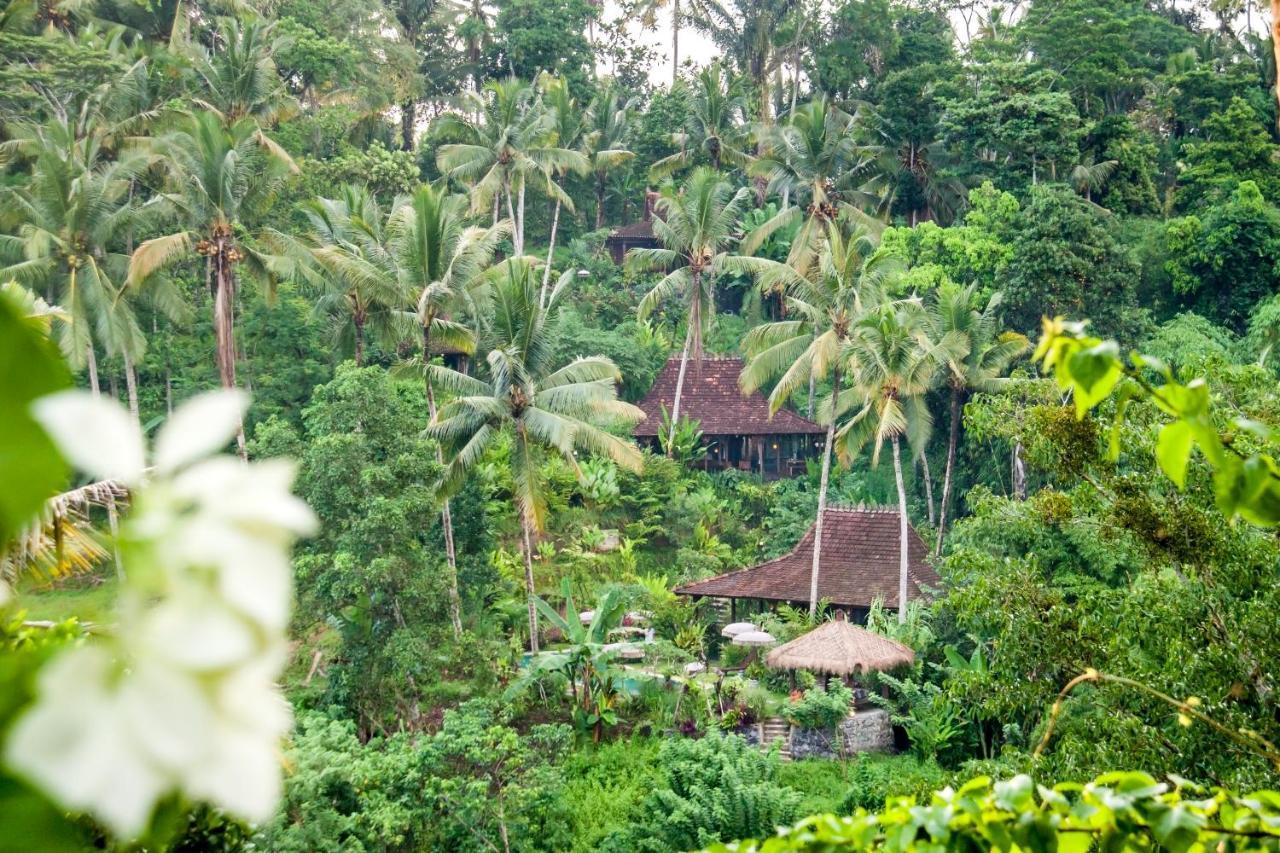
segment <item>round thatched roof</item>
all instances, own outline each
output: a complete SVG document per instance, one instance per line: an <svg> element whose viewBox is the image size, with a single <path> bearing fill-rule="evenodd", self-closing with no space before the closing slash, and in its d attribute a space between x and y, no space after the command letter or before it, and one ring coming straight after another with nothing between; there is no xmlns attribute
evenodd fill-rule
<svg viewBox="0 0 1280 853"><path fill-rule="evenodd" d="M770 651L766 658L766 665L776 669L802 669L814 672L843 676L851 675L858 671L885 671L913 663L915 654L912 649L896 641L869 631L841 619L829 622Z"/></svg>

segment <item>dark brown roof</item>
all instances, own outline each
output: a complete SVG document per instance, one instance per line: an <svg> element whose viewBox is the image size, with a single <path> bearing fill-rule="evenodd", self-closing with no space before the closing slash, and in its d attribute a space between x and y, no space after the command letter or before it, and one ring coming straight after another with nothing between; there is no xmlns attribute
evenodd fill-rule
<svg viewBox="0 0 1280 853"><path fill-rule="evenodd" d="M887 608L898 608L899 562L899 515L897 509L829 506L825 512L818 595L838 606L867 607L878 597ZM790 553L758 565L678 587L674 592L685 595L801 602L808 600L813 553L814 530L812 526ZM942 581L926 560L927 546L910 525L908 529L908 600L927 596L923 588L938 588Z"/></svg>
<svg viewBox="0 0 1280 853"><path fill-rule="evenodd" d="M647 219L642 220L614 229L608 237L608 241L624 240L629 241L654 239L652 221Z"/></svg>
<svg viewBox="0 0 1280 853"><path fill-rule="evenodd" d="M727 356L704 356L700 364L691 359L688 364L682 393L680 414L699 421L704 435L749 435L824 434L825 428L786 409L781 409L771 417L767 399L759 392L744 396L738 384L744 361L740 358ZM662 427L662 408L672 409L680 364L679 356L668 360L649 391L637 405L645 412L647 418L636 426L634 434L640 437L654 437Z"/></svg>

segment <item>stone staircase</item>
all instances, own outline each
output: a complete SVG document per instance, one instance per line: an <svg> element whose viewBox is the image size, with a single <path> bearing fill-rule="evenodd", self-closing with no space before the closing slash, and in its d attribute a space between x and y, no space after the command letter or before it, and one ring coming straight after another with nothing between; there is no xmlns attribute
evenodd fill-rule
<svg viewBox="0 0 1280 853"><path fill-rule="evenodd" d="M767 749L775 741L781 741L780 757L785 761L791 761L790 738L791 728L789 723L781 717L772 717L766 719L759 724L760 732L760 741L762 749Z"/></svg>

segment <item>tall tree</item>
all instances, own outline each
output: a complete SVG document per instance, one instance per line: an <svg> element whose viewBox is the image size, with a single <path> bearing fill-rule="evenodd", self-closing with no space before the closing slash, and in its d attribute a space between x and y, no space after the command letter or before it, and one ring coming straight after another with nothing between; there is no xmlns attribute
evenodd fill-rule
<svg viewBox="0 0 1280 853"><path fill-rule="evenodd" d="M194 252L205 259L206 284L214 297L214 324L217 362L221 384L226 388L236 387L236 346L234 322L238 283L236 266L254 258L241 238L245 215L271 196L286 172L298 170L286 153L267 136L252 118L242 118L227 126L216 112L202 111L189 116L180 128L153 141L153 148L159 154L167 174L168 191L165 195L182 229L145 241L135 250L130 261L128 279L131 284L140 283L164 267ZM243 428L237 433L240 452L245 455Z"/></svg>
<svg viewBox="0 0 1280 853"><path fill-rule="evenodd" d="M554 144L562 148L580 148L585 135L584 116L576 99L572 97L567 80L545 73L539 80L544 106L552 116L552 136ZM554 194L554 207L540 294L544 302L550 284L556 239L562 206L567 205L570 211L574 210L572 202L560 185L572 165L567 162L553 172L552 181L557 190ZM585 164L579 171L586 172Z"/></svg>
<svg viewBox="0 0 1280 853"><path fill-rule="evenodd" d="M466 196L447 194L443 187L424 184L394 211L387 231L391 236L391 250L401 285L417 296L417 320L421 327L422 352L421 356L430 420L436 421L438 407L429 368L436 345L443 345L469 355L475 351L476 329L457 320L457 315L465 309L477 323L487 301L490 279L485 274L501 239L510 231L507 221L487 228L466 225ZM461 635L461 611L451 506L447 495L442 503L441 521L449 570L450 615L456 637ZM444 463L443 450L437 446L438 462Z"/></svg>
<svg viewBox="0 0 1280 853"><path fill-rule="evenodd" d="M635 157L635 153L628 149L635 98L625 99L614 83L607 83L598 88L589 105L584 120L584 130L580 148L589 161L593 181L596 203L595 226L597 230L604 226L606 194L610 174L621 165Z"/></svg>
<svg viewBox="0 0 1280 853"><path fill-rule="evenodd" d="M947 523L958 440L962 426L962 413L965 400L972 392L994 390L1006 382L1003 378L1012 362L1027 351L1030 342L1022 334L1000 331L999 309L1003 298L999 292L992 295L984 305L976 283L965 287L948 284L938 289L928 308L929 335L934 342L946 342L943 370L949 395L949 430L947 456L939 512L935 552L940 554Z"/></svg>
<svg viewBox="0 0 1280 853"><path fill-rule="evenodd" d="M606 425L634 423L644 417L640 410L615 398L619 372L611 360L599 356L578 358L562 366L554 363L551 328L572 275L562 275L543 307L539 305L539 287L535 266L528 258L512 258L496 267L491 333L494 347L487 356L488 378L486 382L448 368L430 367L434 383L456 395L441 407L428 433L442 444L448 462L440 486L442 495L451 495L467 480L499 434L509 432L513 441L510 458L515 503L521 521L531 651L539 649L533 566L534 537L543 529L547 511L545 458L557 455L578 473L577 451L603 455L632 470L639 471L643 458L635 446L605 430Z"/></svg>
<svg viewBox="0 0 1280 853"><path fill-rule="evenodd" d="M752 159L746 148L746 103L740 80L716 62L698 72L689 85L688 102L684 127L672 133L672 141L679 149L676 153L654 162L650 168L651 177L662 177L701 162L709 164L714 171L726 166L744 166Z"/></svg>
<svg viewBox="0 0 1280 853"><path fill-rule="evenodd" d="M628 253L627 262L633 269L667 272L641 300L638 309L639 318L644 319L668 300L678 299L683 305L687 327L673 403L667 447L670 455L679 418L681 398L689 360L701 361L704 329L714 317L716 279L731 267L734 256L727 251L734 240L739 220L749 205L751 194L745 187L735 190L717 171L699 167L679 192L669 183L656 204L658 216L653 219L654 234L662 244L663 248L635 248Z"/></svg>
<svg viewBox="0 0 1280 853"><path fill-rule="evenodd" d="M220 21L212 40L216 47L213 51L198 48L192 65L199 84L193 99L196 105L217 114L223 123L228 127L244 119L251 119L263 126L271 126L297 107L286 89L276 67L274 56L276 45L275 27L273 23L228 18Z"/></svg>
<svg viewBox="0 0 1280 853"><path fill-rule="evenodd" d="M909 583L908 570L909 522L901 458L901 443L904 436L913 448L924 448L932 427L932 418L925 401L925 394L933 385L939 360L925 337L926 316L918 300L886 302L856 323L844 348L844 357L850 368L853 393L836 405L836 417L853 412L836 432L837 447L846 463L869 443L873 445L871 464L877 465L884 442L891 444L900 517L900 543L898 614L899 622L905 622Z"/></svg>
<svg viewBox="0 0 1280 853"><path fill-rule="evenodd" d="M769 400L771 411L776 412L797 389L830 376L833 404L822 407L821 418L827 427L821 469L810 585L810 614L816 614L823 531L835 437L837 400L841 397L848 372L843 361L853 327L883 299L884 290L901 268L896 258L878 248L878 238L864 228L845 235L835 222L827 223L820 257L802 274L792 266L761 258L742 258L738 263L755 275L762 289L783 291L790 319L771 322L752 329L743 340L743 351L750 357L740 379L744 392L753 392L776 378Z"/></svg>
<svg viewBox="0 0 1280 853"><path fill-rule="evenodd" d="M488 83L480 93L462 93L463 111L447 114L437 119L434 132L449 141L437 151L437 164L442 173L472 186L472 212L482 212L491 209L494 222L498 220L499 200L505 200L508 218L512 221L514 249L517 256L524 254L525 193L527 181L534 180L555 198L568 199L551 178L552 172L586 168L586 160L580 152L560 147L554 141L554 115L542 106L532 86L516 77Z"/></svg>

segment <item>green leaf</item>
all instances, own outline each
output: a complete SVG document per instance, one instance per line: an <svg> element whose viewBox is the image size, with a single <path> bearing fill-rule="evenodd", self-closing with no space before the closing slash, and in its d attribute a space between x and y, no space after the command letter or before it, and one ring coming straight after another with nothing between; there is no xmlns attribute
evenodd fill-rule
<svg viewBox="0 0 1280 853"><path fill-rule="evenodd" d="M1163 425L1159 432L1155 450L1158 463L1161 469L1180 490L1184 488L1187 468L1193 444L1193 429L1184 421L1179 420Z"/></svg>
<svg viewBox="0 0 1280 853"><path fill-rule="evenodd" d="M0 547L9 542L38 511L45 500L66 483L67 467L54 444L28 412L33 400L66 387L69 383L67 371L55 347L22 320L17 308L6 298L0 298L0 378L0 477Z"/></svg>
<svg viewBox="0 0 1280 853"><path fill-rule="evenodd" d="M1123 376L1117 345L1113 342L1108 341L1073 353L1066 361L1067 374L1073 386L1077 415L1081 417L1108 396Z"/></svg>

